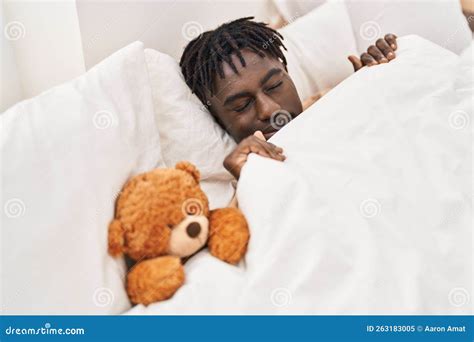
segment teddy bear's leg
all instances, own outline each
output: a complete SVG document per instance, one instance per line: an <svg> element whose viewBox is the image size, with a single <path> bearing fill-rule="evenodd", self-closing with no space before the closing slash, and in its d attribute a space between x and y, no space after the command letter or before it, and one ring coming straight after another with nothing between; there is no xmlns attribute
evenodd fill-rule
<svg viewBox="0 0 474 342"><path fill-rule="evenodd" d="M210 214L208 247L211 254L220 259L229 263L234 264L238 263L243 257L245 254L250 235L247 222L240 210L236 208L224 208L212 210Z"/></svg>
<svg viewBox="0 0 474 342"><path fill-rule="evenodd" d="M151 303L168 299L180 288L184 281L184 270L180 258L171 256L157 257L159 258L150 259L137 263L132 269L128 275L127 280L127 291L131 301L135 304L142 304L147 305Z"/></svg>

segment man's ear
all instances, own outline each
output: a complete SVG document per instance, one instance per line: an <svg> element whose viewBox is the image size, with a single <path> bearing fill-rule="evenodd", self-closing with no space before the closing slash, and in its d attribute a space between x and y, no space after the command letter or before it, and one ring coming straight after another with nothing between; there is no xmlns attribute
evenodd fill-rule
<svg viewBox="0 0 474 342"><path fill-rule="evenodd" d="M179 170L182 170L188 173L194 178L197 183L199 183L200 177L200 173L196 166L189 162L185 161L181 161L176 164L175 168Z"/></svg>
<svg viewBox="0 0 474 342"><path fill-rule="evenodd" d="M108 252L111 256L116 257L121 256L123 252L124 242L124 238L123 233L124 235L120 220L115 219L109 224L108 239Z"/></svg>

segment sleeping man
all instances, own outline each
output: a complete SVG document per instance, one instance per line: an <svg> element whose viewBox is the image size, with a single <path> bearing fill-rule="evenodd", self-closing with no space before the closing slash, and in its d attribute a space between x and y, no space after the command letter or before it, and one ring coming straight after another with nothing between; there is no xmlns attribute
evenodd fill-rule
<svg viewBox="0 0 474 342"><path fill-rule="evenodd" d="M301 102L293 82L287 71L287 63L282 50L286 49L282 42L283 36L263 23L255 22L250 17L240 19L221 25L217 29L205 32L188 44L183 53L180 63L181 69L187 84L209 110L215 119L237 142L237 147L224 159L224 167L238 180L240 172L250 153L254 153L283 162L285 158L282 149L267 141L274 134L286 123L297 116L321 95L316 94L305 105ZM396 36L388 33L383 39L377 40L376 44L369 47L367 52L362 54L360 58L353 56L347 57L356 71L363 67L386 63L395 58Z"/></svg>

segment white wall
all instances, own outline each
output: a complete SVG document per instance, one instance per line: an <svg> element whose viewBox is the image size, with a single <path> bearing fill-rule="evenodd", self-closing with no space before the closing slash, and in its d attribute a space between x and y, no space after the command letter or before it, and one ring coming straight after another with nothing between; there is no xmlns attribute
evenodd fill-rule
<svg viewBox="0 0 474 342"><path fill-rule="evenodd" d="M15 40L10 40L11 46L16 63L19 81L22 89L22 97L26 98L34 96L47 89L82 74L85 70L75 0L40 1L10 0L3 2L4 17L5 21L3 28L14 22L20 37ZM1 112L6 109L2 104Z"/></svg>
<svg viewBox="0 0 474 342"><path fill-rule="evenodd" d="M187 29L192 32L214 28L222 22L245 16L256 16L257 20L271 22L276 11L270 0L93 0L3 0L0 7L0 16L2 32L1 44L2 50L1 54L2 64L0 113L20 99L32 97L53 86L74 78L120 48L136 40L144 41L146 47L154 48L169 54L178 59L187 41L186 36ZM10 23L15 23L13 34L19 34L18 39L9 40L5 32ZM318 3L323 0L296 0L290 5L303 4ZM275 0L277 4L288 3L281 0ZM439 27L447 27L441 19ZM442 33L456 31L457 27L448 27L452 31ZM468 3L473 0L462 0Z"/></svg>
<svg viewBox="0 0 474 342"><path fill-rule="evenodd" d="M54 86L74 78L122 47L136 40L144 41L146 47L154 48L179 58L184 47L187 42L186 33L214 28L223 22L245 16L255 16L258 20L269 21L274 13L270 0L121 0L113 1L97 0L4 0L1 5L2 23L1 27L4 32L8 25L14 36L12 40L6 34L2 35L2 100L0 104L0 113L19 100L34 96Z"/></svg>
<svg viewBox="0 0 474 342"><path fill-rule="evenodd" d="M264 0L151 0L129 1L125 0L109 2L94 0L77 0L77 9L84 53L85 65L89 68L118 49L136 40L141 40L146 46L162 51L178 59L187 41L184 32L193 32L200 29L207 30L213 28L226 21L246 16L255 16L259 20L268 20L270 1Z"/></svg>
<svg viewBox="0 0 474 342"><path fill-rule="evenodd" d="M18 32L12 24L7 30L8 34L2 34L0 38L1 42L1 77L0 92L1 96L0 101L0 112L17 102L23 98L23 91L22 91L15 57L11 39L15 39L15 32ZM0 27L6 27L6 24L4 16L3 7L0 6Z"/></svg>

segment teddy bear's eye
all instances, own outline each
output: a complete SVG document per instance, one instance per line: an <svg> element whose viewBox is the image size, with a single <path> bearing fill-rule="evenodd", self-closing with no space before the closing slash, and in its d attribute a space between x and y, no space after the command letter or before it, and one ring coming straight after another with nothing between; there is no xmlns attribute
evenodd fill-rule
<svg viewBox="0 0 474 342"><path fill-rule="evenodd" d="M182 208L183 214L187 216L197 216L202 214L203 210L203 206L200 200L192 198L188 199L183 203Z"/></svg>

